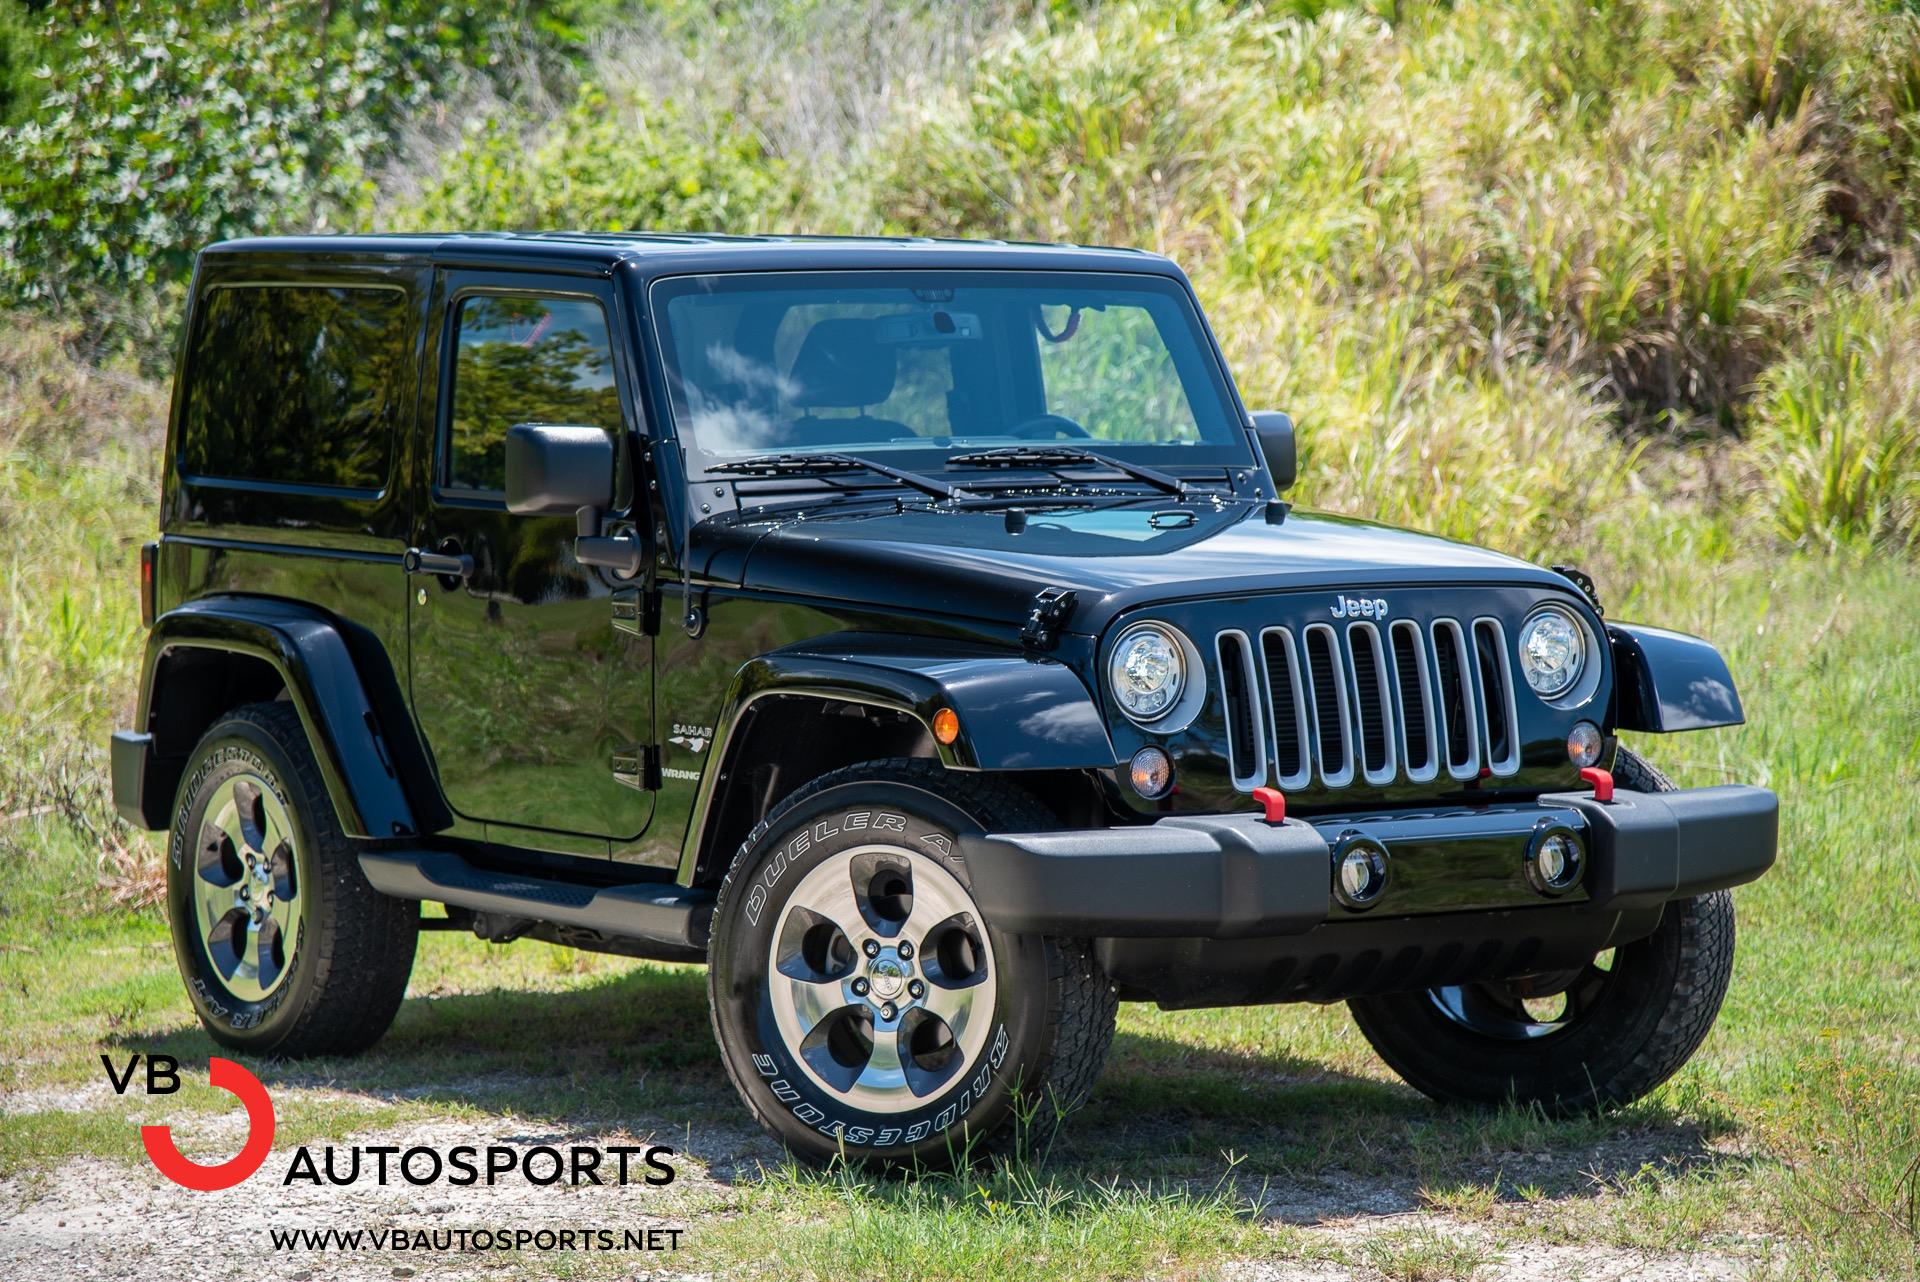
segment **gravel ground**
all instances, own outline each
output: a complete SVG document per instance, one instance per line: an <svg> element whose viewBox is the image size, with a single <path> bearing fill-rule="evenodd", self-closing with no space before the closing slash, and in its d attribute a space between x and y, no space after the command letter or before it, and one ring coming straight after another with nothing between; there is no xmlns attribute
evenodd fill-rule
<svg viewBox="0 0 1920 1282"><path fill-rule="evenodd" d="M723 1227L734 1196L730 1183L780 1161L780 1151L756 1131L705 1126L692 1136L667 1134L642 1119L626 1120L603 1133L556 1133L504 1116L478 1122L444 1119L361 1132L349 1142L360 1146L511 1147L669 1144L677 1177L669 1186L534 1184L516 1170L490 1186L376 1184L365 1178L349 1186L282 1183L293 1156L280 1144L260 1172L236 1189L207 1194L181 1190L143 1163L79 1158L0 1182L0 1279L37 1279L57 1268L63 1282L164 1277L366 1281L413 1277L500 1279L540 1271L541 1255L487 1249L451 1254L375 1250L277 1250L270 1231L290 1229L447 1230L682 1230L683 1245ZM1753 1262L1722 1254L1650 1253L1524 1241L1491 1226L1418 1208L1410 1187L1330 1172L1311 1183L1269 1183L1262 1189L1260 1217L1276 1233L1302 1233L1310 1246L1336 1249L1361 1263L1349 1265L1262 1260L1231 1263L1220 1274L1236 1282L1380 1282L1386 1275L1366 1262L1370 1242L1454 1241L1484 1261L1469 1273L1399 1274L1501 1282L1731 1282L1751 1276ZM9 1114L115 1108L114 1097L104 1083L10 1091L0 1101L0 1127ZM573 1256L566 1275L661 1279L685 1277L671 1251ZM194 1117L175 1128L181 1149L208 1162L240 1148L244 1120L237 1114ZM373 1100L357 1092L279 1085L275 1094L364 1105ZM1608 1166L1634 1155L1596 1152L1543 1158Z"/></svg>
<svg viewBox="0 0 1920 1282"><path fill-rule="evenodd" d="M518 1277L538 1257L494 1250L445 1255L372 1250L276 1251L269 1235L273 1229L537 1229L683 1230L683 1243L720 1228L731 1193L699 1160L675 1159L678 1176L670 1187L534 1185L515 1173L492 1186L279 1184L291 1157L281 1149L258 1176L232 1191L196 1194L174 1187L145 1166L75 1159L49 1171L0 1183L0 1279L38 1279L54 1269L69 1280L240 1278L364 1282L417 1276L449 1279ZM1462 1242L1487 1256L1471 1277L1477 1282L1731 1282L1751 1276L1749 1262L1717 1254L1651 1254L1607 1248L1515 1242L1486 1227L1431 1213L1354 1214L1353 1189L1333 1196L1324 1187L1297 1191L1265 1215L1275 1226L1305 1227L1308 1240L1364 1258L1368 1238L1430 1235ZM542 1143L635 1143L631 1134L594 1137L512 1134L510 1123L485 1126L438 1121L357 1135L359 1145L510 1146L524 1151ZM1222 1270L1234 1282L1379 1282L1384 1275L1369 1266L1248 1260ZM586 1271L624 1278L680 1278L670 1251L599 1256ZM747 1167L776 1155L757 1136L705 1136L698 1148L720 1169ZM238 1121L223 1119L181 1129L182 1144L206 1152L225 1138L240 1143ZM1334 1215L1336 1199L1349 1214Z"/></svg>

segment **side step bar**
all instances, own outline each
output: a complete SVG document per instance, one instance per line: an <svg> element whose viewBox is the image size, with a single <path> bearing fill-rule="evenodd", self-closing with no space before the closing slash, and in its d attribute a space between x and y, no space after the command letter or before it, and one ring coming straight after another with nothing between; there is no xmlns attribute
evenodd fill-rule
<svg viewBox="0 0 1920 1282"><path fill-rule="evenodd" d="M459 907L586 929L609 936L642 940L703 951L709 938L713 892L666 883L642 883L597 887L480 869L458 854L442 851L371 851L360 854L361 868L374 889L397 898L438 902Z"/></svg>

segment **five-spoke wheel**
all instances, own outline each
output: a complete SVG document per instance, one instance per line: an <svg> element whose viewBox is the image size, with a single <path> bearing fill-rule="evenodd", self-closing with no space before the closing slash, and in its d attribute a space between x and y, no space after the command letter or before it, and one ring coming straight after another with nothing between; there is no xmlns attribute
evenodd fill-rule
<svg viewBox="0 0 1920 1282"><path fill-rule="evenodd" d="M872 844L840 852L816 866L796 885L773 933L769 960L771 1005L780 1034L811 1078L834 1095L869 1112L885 1113L909 1108L947 1085L984 1050L995 1011L993 952L967 891L950 872L902 847Z"/></svg>
<svg viewBox="0 0 1920 1282"><path fill-rule="evenodd" d="M242 772L219 783L204 808L194 865L194 893L202 942L211 963L229 992L242 1000L259 1001L284 982L299 941L301 926L300 888L293 827L284 807L258 775Z"/></svg>
<svg viewBox="0 0 1920 1282"><path fill-rule="evenodd" d="M1576 1027L1589 1014L1599 1008L1613 976L1615 950L1606 949L1581 968L1498 981L1440 987L1429 990L1428 997L1443 1014L1462 1027L1489 1037L1519 1041L1556 1035Z"/></svg>
<svg viewBox="0 0 1920 1282"><path fill-rule="evenodd" d="M947 770L936 761L894 760L857 765L822 777L783 800L740 848L715 905L708 974L715 1032L729 1076L765 1127L804 1160L951 1165L1019 1141L1038 1143L1089 1091L1112 1037L1116 997L1085 942L1008 932L980 913L959 848L967 833L1033 830L1055 822L1031 797L999 780Z"/></svg>
<svg viewBox="0 0 1920 1282"><path fill-rule="evenodd" d="M188 759L169 844L167 904L178 962L195 1010L215 1041L250 1052L289 1055L353 1053L384 1033L404 995L417 937L418 905L378 894L364 878L356 844L342 835L302 721L289 703L276 701L238 707L210 726Z"/></svg>

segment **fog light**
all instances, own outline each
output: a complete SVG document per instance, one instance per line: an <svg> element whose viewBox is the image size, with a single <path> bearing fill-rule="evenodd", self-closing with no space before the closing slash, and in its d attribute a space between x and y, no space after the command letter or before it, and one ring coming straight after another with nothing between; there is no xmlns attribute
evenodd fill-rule
<svg viewBox="0 0 1920 1282"><path fill-rule="evenodd" d="M1386 888L1388 877L1387 853L1379 844L1361 834L1349 832L1341 838L1335 849L1334 892L1337 901L1350 908L1365 909L1377 902Z"/></svg>
<svg viewBox="0 0 1920 1282"><path fill-rule="evenodd" d="M1578 721L1569 732L1566 743L1569 760L1577 769L1596 765L1603 749L1603 739L1599 728L1589 721Z"/></svg>
<svg viewBox="0 0 1920 1282"><path fill-rule="evenodd" d="M1171 790L1173 779L1173 766L1169 755L1159 747L1149 746L1141 749L1132 757L1129 770L1131 786L1143 798L1155 800L1165 796Z"/></svg>
<svg viewBox="0 0 1920 1282"><path fill-rule="evenodd" d="M1536 890L1546 895L1560 895L1578 884L1584 870L1584 846L1577 834L1570 829L1553 821L1543 821L1536 829L1530 842L1526 863L1528 878Z"/></svg>

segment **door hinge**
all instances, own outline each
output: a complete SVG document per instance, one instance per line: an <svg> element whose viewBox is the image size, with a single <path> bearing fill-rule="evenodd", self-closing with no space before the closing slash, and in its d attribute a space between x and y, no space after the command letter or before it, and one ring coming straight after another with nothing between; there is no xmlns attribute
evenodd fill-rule
<svg viewBox="0 0 1920 1282"><path fill-rule="evenodd" d="M1052 650L1057 643L1059 631L1074 607L1075 597L1074 591L1057 587L1048 587L1036 593L1031 602L1029 615L1020 635L1021 642L1026 648L1043 651Z"/></svg>
<svg viewBox="0 0 1920 1282"><path fill-rule="evenodd" d="M642 744L615 751L612 756L612 774L617 782L634 789L644 791L658 791L661 786L661 753L658 745Z"/></svg>
<svg viewBox="0 0 1920 1282"><path fill-rule="evenodd" d="M661 614L661 594L652 587L618 589L613 593L612 604L614 626L618 631L637 636L658 636Z"/></svg>

